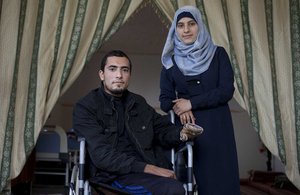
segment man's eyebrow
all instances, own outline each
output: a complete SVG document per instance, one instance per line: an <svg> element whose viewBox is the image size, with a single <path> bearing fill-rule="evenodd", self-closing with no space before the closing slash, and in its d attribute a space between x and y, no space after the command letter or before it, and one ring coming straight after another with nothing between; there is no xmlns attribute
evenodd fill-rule
<svg viewBox="0 0 300 195"><path fill-rule="evenodd" d="M124 65L124 66L110 65L109 64L108 68L111 67L115 68L120 67L121 68L125 68L129 69L129 67Z"/></svg>

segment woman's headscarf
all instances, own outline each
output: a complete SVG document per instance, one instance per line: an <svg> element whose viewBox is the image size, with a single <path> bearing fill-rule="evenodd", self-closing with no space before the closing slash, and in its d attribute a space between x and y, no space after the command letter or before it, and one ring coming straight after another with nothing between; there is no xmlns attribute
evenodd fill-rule
<svg viewBox="0 0 300 195"><path fill-rule="evenodd" d="M173 66L172 57L174 53L175 60L178 67L184 75L189 76L199 75L204 72L208 69L213 58L217 47L213 43L207 30L202 20L201 13L196 7L192 6L184 6L177 10L174 17L174 20L170 29L168 35L163 51L161 59L162 63L167 70ZM177 17L183 12L187 12L191 13L195 20L198 26L198 34L194 42L190 44L184 43L179 37L176 30L177 24Z"/></svg>

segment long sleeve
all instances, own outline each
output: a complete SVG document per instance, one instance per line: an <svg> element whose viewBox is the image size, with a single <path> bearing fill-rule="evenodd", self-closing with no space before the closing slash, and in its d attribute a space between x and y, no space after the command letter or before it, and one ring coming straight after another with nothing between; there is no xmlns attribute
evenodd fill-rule
<svg viewBox="0 0 300 195"><path fill-rule="evenodd" d="M217 85L218 85L216 88L195 96L191 97L190 102L191 100L192 109L205 109L217 107L219 105L225 104L229 102L228 101L232 99L234 91L234 79L233 72L229 58L224 48L220 48L220 50L217 54L218 72L218 81Z"/></svg>
<svg viewBox="0 0 300 195"><path fill-rule="evenodd" d="M161 109L165 112L167 112L172 109L173 105L175 105L171 102L176 99L175 88L175 84L172 80L172 78L168 73L168 72L164 66L161 72L160 85L161 92L160 90L160 98L159 96L160 105Z"/></svg>
<svg viewBox="0 0 300 195"><path fill-rule="evenodd" d="M152 108L151 107L153 118L153 127L155 131L155 137L157 142L162 146L169 148L175 147L181 143L180 138L180 133L182 129L182 127L178 127L171 123L167 116L163 116L159 114Z"/></svg>

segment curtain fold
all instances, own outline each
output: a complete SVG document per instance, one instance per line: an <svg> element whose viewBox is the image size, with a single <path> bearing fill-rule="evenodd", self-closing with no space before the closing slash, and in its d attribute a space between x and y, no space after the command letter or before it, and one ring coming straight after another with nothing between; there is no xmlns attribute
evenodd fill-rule
<svg viewBox="0 0 300 195"><path fill-rule="evenodd" d="M198 7L202 14L204 22L208 29L215 44L222 46L227 50L231 60L235 78L235 89L234 97L237 101L248 113L253 126L258 135L273 155L280 159L286 166L286 173L288 177L299 190L300 188L300 17L300 13L299 0L225 0L172 0L168 1L160 0L153 0L152 3L157 6L159 11L163 11L170 25L176 10L181 7L187 5L192 5Z"/></svg>
<svg viewBox="0 0 300 195"><path fill-rule="evenodd" d="M177 9L185 5L193 5L199 8L202 14L204 22L215 44L222 46L226 49L230 57L235 77L235 92L234 97L237 101L248 113L254 128L260 138L270 151L286 165L286 173L290 180L300 189L300 27L299 0L168 0L121 0L117 1L101 0L55 0L47 1L43 0L33 1L22 0L6 1L0 0L0 103L1 107L0 118L0 193L8 185L10 180L16 177L21 171L27 157L31 152L36 142L39 133L42 127L59 97L71 86L93 54L98 49L117 31L138 7L151 3L164 24L169 27Z"/></svg>
<svg viewBox="0 0 300 195"><path fill-rule="evenodd" d="M0 0L0 93L1 110L0 115L0 192L5 193L9 187L9 181L17 176L21 171L27 158L33 150L40 131L47 119L58 98L71 86L93 54L98 49L120 28L142 2L142 0L122 0L118 1L100 0L55 0L47 1L43 0L33 1L22 0L8 1Z"/></svg>

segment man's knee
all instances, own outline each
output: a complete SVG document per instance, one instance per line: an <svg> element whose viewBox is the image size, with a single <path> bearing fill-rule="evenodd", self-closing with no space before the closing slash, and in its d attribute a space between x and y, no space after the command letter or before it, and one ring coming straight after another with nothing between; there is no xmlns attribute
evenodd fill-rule
<svg viewBox="0 0 300 195"><path fill-rule="evenodd" d="M185 194L185 190L182 184L181 183L177 185L172 187L170 194L177 195L184 195Z"/></svg>
<svg viewBox="0 0 300 195"><path fill-rule="evenodd" d="M166 182L166 189L165 187L166 191L164 194L173 195L183 195L185 194L185 190L181 182L177 181L179 180L169 178L169 180L170 181Z"/></svg>

